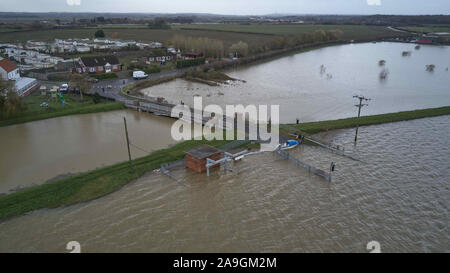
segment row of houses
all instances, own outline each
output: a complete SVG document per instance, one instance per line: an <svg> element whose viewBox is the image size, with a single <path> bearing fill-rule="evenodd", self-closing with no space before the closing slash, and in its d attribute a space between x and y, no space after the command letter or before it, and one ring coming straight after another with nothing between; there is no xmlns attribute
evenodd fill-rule
<svg viewBox="0 0 450 273"><path fill-rule="evenodd" d="M89 52L95 50L117 50L128 47L134 46L140 49L153 48L158 48L162 47L162 43L157 42L143 43L138 42L130 40L131 41L124 41L116 39L98 39L100 38L91 39L87 38L83 39L55 39L54 42L31 41L27 41L24 48L41 52L50 53L84 53Z"/></svg>
<svg viewBox="0 0 450 273"><path fill-rule="evenodd" d="M85 73L94 74L114 72L118 72L122 70L122 66L119 61L117 57L113 55L106 55L108 56L103 56L81 57L72 63L74 66L72 71L75 73ZM185 59L192 59L204 57L202 53L189 53L181 54L179 49L176 54L172 51L166 50L159 50L154 54L150 55L141 57L143 62L148 64L159 63L163 63L167 62L176 61L178 57Z"/></svg>
<svg viewBox="0 0 450 273"><path fill-rule="evenodd" d="M64 59L59 57L51 56L51 55L32 50L17 48L19 47L14 47L4 46L0 45L0 52L7 58L18 63L20 70L25 70L45 68L50 68L55 66L59 62L63 61Z"/></svg>
<svg viewBox="0 0 450 273"><path fill-rule="evenodd" d="M38 87L38 83L36 79L27 77L21 77L19 69L15 63L8 59L4 58L0 58L0 73L1 77L5 80L14 82L15 89L20 96L27 96Z"/></svg>

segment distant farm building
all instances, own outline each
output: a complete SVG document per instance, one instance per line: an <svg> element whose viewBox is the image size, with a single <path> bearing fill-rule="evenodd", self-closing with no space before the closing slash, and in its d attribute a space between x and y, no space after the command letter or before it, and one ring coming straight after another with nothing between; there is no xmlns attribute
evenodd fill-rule
<svg viewBox="0 0 450 273"><path fill-rule="evenodd" d="M217 161L216 160L223 158L223 151L214 147L207 145L201 145L186 152L186 167L198 173L202 173L206 172L206 168L207 158ZM212 167L216 167L221 166L218 164Z"/></svg>

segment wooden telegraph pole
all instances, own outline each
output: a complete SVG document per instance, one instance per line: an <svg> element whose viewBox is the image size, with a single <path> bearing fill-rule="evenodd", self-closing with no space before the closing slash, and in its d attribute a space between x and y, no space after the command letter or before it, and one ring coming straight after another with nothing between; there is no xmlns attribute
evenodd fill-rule
<svg viewBox="0 0 450 273"><path fill-rule="evenodd" d="M355 135L355 139L354 140L356 144L357 140L358 130L359 128L360 118L361 108L364 106L368 106L368 104L366 103L364 104L361 102L365 101L369 101L370 99L363 96L358 96L356 95L352 97L355 98L359 99L359 104L354 106L358 107L358 112L357 123Z"/></svg>
<svg viewBox="0 0 450 273"><path fill-rule="evenodd" d="M131 159L130 146L128 133L127 126L126 118L124 117L123 116L124 122L125 130L127 146L128 150L128 154L130 166L130 170L133 171L132 161Z"/></svg>

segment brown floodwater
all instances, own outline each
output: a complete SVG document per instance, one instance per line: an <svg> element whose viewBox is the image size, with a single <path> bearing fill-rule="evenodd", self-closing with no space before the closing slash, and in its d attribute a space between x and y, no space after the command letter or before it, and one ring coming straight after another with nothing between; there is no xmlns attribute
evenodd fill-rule
<svg viewBox="0 0 450 273"><path fill-rule="evenodd" d="M449 230L450 170L450 115L417 120L365 127L361 127L358 146L352 145L354 130L340 130L318 135L321 139L345 146L347 152L361 159L364 163L354 161L331 153L318 147L304 146L292 151L291 155L317 167L327 169L331 161L337 162L332 183L311 174L288 161L279 160L279 156L269 153L246 157L232 166L232 171L215 170L210 177L181 168L174 169L171 174L186 186L162 174L151 172L116 192L93 201L68 207L35 211L0 223L0 252L66 252L67 241L79 241L82 252L336 252L366 252L367 243L374 240L380 243L382 252L450 252Z"/></svg>
<svg viewBox="0 0 450 273"><path fill-rule="evenodd" d="M295 123L297 118L302 122L335 119L355 116L356 112L354 95L363 95L372 99L369 106L364 108L362 114L369 115L444 106L450 105L450 70L450 46L422 46L419 51L414 49L415 44L395 43L368 43L333 46L285 57L262 63L226 71L226 73L232 77L246 81L216 87L190 82L180 79L145 89L141 92L150 96L164 97L169 101L177 103L181 101L193 106L193 96L202 96L204 104L232 105L239 104L249 104L262 105L273 104L280 105L280 122L285 123ZM387 69L389 73L386 80L380 80L379 76L382 69ZM433 63L436 67L434 72L427 72L425 66ZM411 56L403 57L402 51L411 51ZM384 67L379 66L380 59L387 61ZM326 68L321 74L321 64Z"/></svg>
<svg viewBox="0 0 450 273"><path fill-rule="evenodd" d="M170 137L170 128L174 120L166 118L130 110L117 111L60 117L10 126L0 128L0 193L6 193L13 189L41 183L56 176L85 171L127 160L128 156L125 135L123 117L127 118L130 142L139 147L131 146L132 157L142 157L152 151L167 147L167 146L176 142Z"/></svg>

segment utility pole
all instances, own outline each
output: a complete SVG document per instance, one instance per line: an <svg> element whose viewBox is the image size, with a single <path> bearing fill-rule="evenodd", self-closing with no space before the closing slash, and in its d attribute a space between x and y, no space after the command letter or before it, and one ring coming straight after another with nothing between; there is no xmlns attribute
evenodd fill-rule
<svg viewBox="0 0 450 273"><path fill-rule="evenodd" d="M368 104L366 103L364 104L361 102L365 101L369 101L370 99L363 96L358 96L356 95L352 97L355 98L359 99L359 104L354 106L358 107L358 112L357 123L355 137L355 144L357 141L358 130L359 128L360 118L361 108L364 106L368 106Z"/></svg>
<svg viewBox="0 0 450 273"><path fill-rule="evenodd" d="M124 121L125 131L126 135L126 139L128 151L128 154L130 166L130 170L133 171L132 161L131 158L130 147L128 133L126 119L127 118L123 117Z"/></svg>

